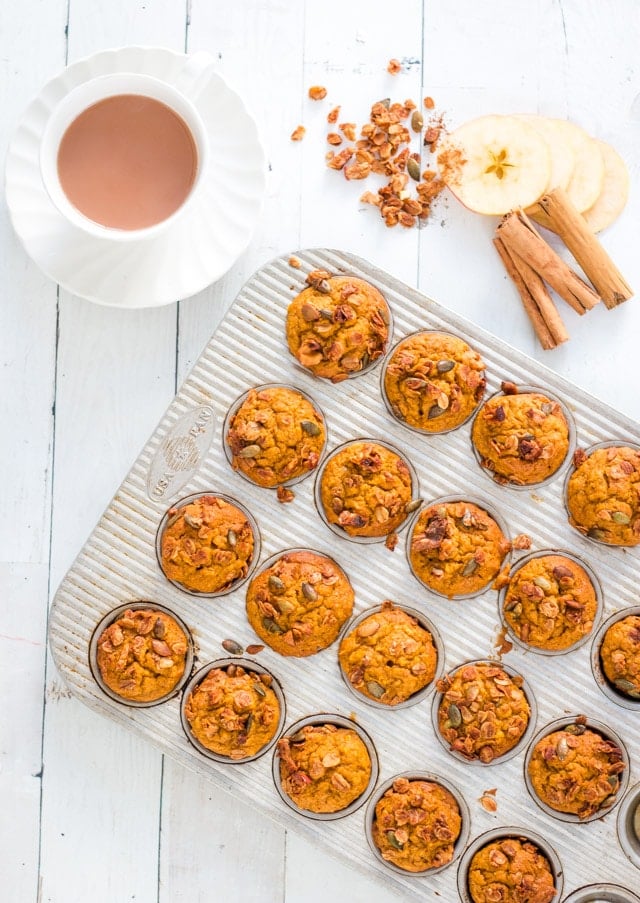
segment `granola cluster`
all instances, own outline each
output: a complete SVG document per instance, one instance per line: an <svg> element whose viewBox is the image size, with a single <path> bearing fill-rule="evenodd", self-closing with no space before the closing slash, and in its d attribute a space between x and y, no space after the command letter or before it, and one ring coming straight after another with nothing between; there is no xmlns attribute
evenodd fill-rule
<svg viewBox="0 0 640 903"><path fill-rule="evenodd" d="M280 777L283 790L299 808L317 813L332 813L346 808L366 791L371 775L371 759L363 741L354 730L329 723L303 726L295 735L280 739L277 746L280 763Z"/></svg>
<svg viewBox="0 0 640 903"><path fill-rule="evenodd" d="M481 848L472 858L468 874L468 886L473 903L541 903L551 903L557 895L549 861L536 845L524 838L507 838L492 842Z"/></svg>
<svg viewBox="0 0 640 903"><path fill-rule="evenodd" d="M460 834L462 821L458 805L452 793L440 784L429 781L398 778L376 804L372 832L374 842L385 860L409 872L420 872L445 865L452 860L454 853L454 844Z"/></svg>

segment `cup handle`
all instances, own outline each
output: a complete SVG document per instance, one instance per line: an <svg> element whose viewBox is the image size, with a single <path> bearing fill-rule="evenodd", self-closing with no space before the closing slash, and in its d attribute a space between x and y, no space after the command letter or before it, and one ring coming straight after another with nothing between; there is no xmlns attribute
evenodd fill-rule
<svg viewBox="0 0 640 903"><path fill-rule="evenodd" d="M176 87L190 99L195 101L208 80L211 72L215 65L215 60L212 55L204 51L200 51L188 55L185 63L176 81Z"/></svg>

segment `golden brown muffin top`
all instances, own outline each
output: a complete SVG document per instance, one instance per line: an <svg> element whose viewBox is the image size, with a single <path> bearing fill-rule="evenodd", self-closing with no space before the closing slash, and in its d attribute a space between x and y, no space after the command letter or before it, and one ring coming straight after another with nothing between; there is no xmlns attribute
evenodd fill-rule
<svg viewBox="0 0 640 903"><path fill-rule="evenodd" d="M258 390L252 388L231 419L226 439L232 454L232 466L241 472L258 485L269 488L277 486L299 477L315 468L319 462L326 436L323 417L299 391L286 387L271 387Z"/></svg>
<svg viewBox="0 0 640 903"><path fill-rule="evenodd" d="M616 545L633 546L640 543L640 451L621 445L596 449L588 455L580 448L574 455L575 470L568 479L567 502L570 523L582 533L593 539Z"/></svg>
<svg viewBox="0 0 640 903"><path fill-rule="evenodd" d="M456 501L435 504L423 509L413 529L410 545L410 560L417 577L430 588L449 597L477 592L491 582L498 574L511 545L496 522L485 510L470 502Z"/></svg>
<svg viewBox="0 0 640 903"><path fill-rule="evenodd" d="M161 538L161 556L162 568L167 578L181 584L189 590L206 593L218 592L226 589L247 574L254 553L254 537L252 528L245 514L234 505L219 497L204 495L180 507L169 509L168 520Z"/></svg>
<svg viewBox="0 0 640 903"><path fill-rule="evenodd" d="M498 900L502 903L551 903L556 894L553 875L547 858L534 843L519 838L507 838L492 842L481 848L472 858L468 874L468 888L474 903L494 903Z"/></svg>
<svg viewBox="0 0 640 903"><path fill-rule="evenodd" d="M412 479L407 463L395 452L383 445L375 442L365 440L351 443L334 453L326 462L321 478L320 493L323 510L328 521L340 527L350 536L364 536L383 537L396 530L405 519L412 499Z"/></svg>
<svg viewBox="0 0 640 903"><path fill-rule="evenodd" d="M286 552L272 565L255 576L249 584L246 603L248 619L262 640L280 654L294 656L304 656L314 654L334 642L342 626L353 610L354 592L346 575L332 559L307 550Z"/></svg>
<svg viewBox="0 0 640 903"><path fill-rule="evenodd" d="M492 663L476 663L462 666L438 682L438 690L443 694L438 711L438 724L441 735L449 743L452 750L469 759L477 759L486 764L503 755L517 745L527 728L530 714L530 707L522 687L522 677L516 676L512 677L501 667Z"/></svg>
<svg viewBox="0 0 640 903"><path fill-rule="evenodd" d="M376 804L372 832L374 842L380 851L382 858L407 871L419 872L445 865L453 859L454 845L460 834L462 821L458 804L451 792L441 785L432 781L398 778Z"/></svg>
<svg viewBox="0 0 640 903"><path fill-rule="evenodd" d="M279 722L280 706L277 697L271 686L272 681L269 675L247 671L241 666L234 664L210 670L202 681L190 692L185 708L185 715L195 738L204 746L217 754L234 759L241 759L255 755L274 738Z"/></svg>
<svg viewBox="0 0 640 903"><path fill-rule="evenodd" d="M405 701L432 681L437 667L437 654L430 632L413 617L389 601L385 601L381 611L368 616L342 639L339 650L339 661L345 675L354 688L368 698L392 706Z"/></svg>
<svg viewBox="0 0 640 903"><path fill-rule="evenodd" d="M278 741L278 753L280 760L280 777L283 790L299 808L318 813L336 812L346 808L366 790L371 776L371 760L366 746L355 730L341 727L329 723L303 726L294 736L285 737Z"/></svg>
<svg viewBox="0 0 640 903"><path fill-rule="evenodd" d="M482 465L492 472L497 482L527 485L542 482L556 472L565 460L569 447L569 427L561 405L541 393L525 393L496 395L483 405L474 422L472 432L472 440L480 456Z"/></svg>
<svg viewBox="0 0 640 903"><path fill-rule="evenodd" d="M458 337L436 332L422 332L406 338L395 348L385 368L384 387L389 404L397 418L411 426L430 432L440 432L452 429L462 424L475 409L485 391L484 363L480 355Z"/></svg>
<svg viewBox="0 0 640 903"><path fill-rule="evenodd" d="M620 747L597 732L586 728L583 723L575 723L545 736L535 744L528 766L528 774L536 795L551 808L557 811L573 814L583 819L612 804L620 784L619 775L625 768Z"/></svg>
<svg viewBox="0 0 640 903"><path fill-rule="evenodd" d="M328 271L316 270L307 275L308 287L293 299L287 312L286 331L289 349L302 365L315 375L337 382L363 370L372 362L384 354L389 333L390 314L386 301L374 286L359 278L348 276L332 276Z"/></svg>
<svg viewBox="0 0 640 903"><path fill-rule="evenodd" d="M97 642L97 663L103 682L115 693L123 699L140 702L149 702L162 698L171 692L183 676L188 648L187 636L177 622L166 613L149 608L128 610L114 620L101 634Z"/></svg>
<svg viewBox="0 0 640 903"><path fill-rule="evenodd" d="M618 691L634 699L640 699L640 615L630 615L613 623L606 631L600 650L600 656L604 673L607 678Z"/></svg>
<svg viewBox="0 0 640 903"><path fill-rule="evenodd" d="M548 650L561 650L568 649L591 632L597 611L597 596L592 583L584 568L571 559L561 555L545 555L532 558L512 574L505 595L503 609L505 619L516 636L529 645Z"/></svg>

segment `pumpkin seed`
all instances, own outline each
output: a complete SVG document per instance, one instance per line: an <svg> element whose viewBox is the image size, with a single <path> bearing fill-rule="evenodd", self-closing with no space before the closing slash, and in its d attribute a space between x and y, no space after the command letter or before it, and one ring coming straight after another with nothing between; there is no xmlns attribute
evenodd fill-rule
<svg viewBox="0 0 640 903"><path fill-rule="evenodd" d="M235 549L237 545L237 534L233 529L229 529L227 536L227 541L230 548Z"/></svg>
<svg viewBox="0 0 640 903"><path fill-rule="evenodd" d="M610 775L606 777L608 781L613 790L615 790L618 788L619 782L617 775Z"/></svg>
<svg viewBox="0 0 640 903"><path fill-rule="evenodd" d="M309 582L303 581L301 585L302 594L308 601L313 602L317 601L318 597L317 591L315 589Z"/></svg>
<svg viewBox="0 0 640 903"><path fill-rule="evenodd" d="M385 688L380 685L379 683L374 680L366 681L366 686L367 690L374 698L378 699L382 697L385 692Z"/></svg>
<svg viewBox="0 0 640 903"><path fill-rule="evenodd" d="M561 736L556 746L556 752L558 757L562 762L568 754L569 748L565 737Z"/></svg>
<svg viewBox="0 0 640 903"><path fill-rule="evenodd" d="M244 651L243 647L235 641L231 639L225 639L221 644L224 649L232 655L242 655Z"/></svg>
<svg viewBox="0 0 640 903"><path fill-rule="evenodd" d="M550 592L552 588L552 585L548 579L543 576L538 576L533 579L533 583L540 588L546 592Z"/></svg>
<svg viewBox="0 0 640 903"><path fill-rule="evenodd" d="M257 694L262 697L266 697L266 690L260 680L255 680L253 683L253 687Z"/></svg>
<svg viewBox="0 0 640 903"><path fill-rule="evenodd" d="M264 645L260 644L251 644L246 647L246 653L250 655L255 655L264 650Z"/></svg>
<svg viewBox="0 0 640 903"><path fill-rule="evenodd" d="M238 453L238 457L250 459L257 457L260 453L262 449L259 445L255 444L251 444L241 449Z"/></svg>
<svg viewBox="0 0 640 903"><path fill-rule="evenodd" d="M409 514L417 510L423 503L423 499L419 498L411 501L406 505L406 513Z"/></svg>
<svg viewBox="0 0 640 903"><path fill-rule="evenodd" d="M390 830L386 833L387 839L391 846L398 850L402 850L404 845L398 841L395 835L394 831Z"/></svg>
<svg viewBox="0 0 640 903"><path fill-rule="evenodd" d="M461 572L464 577L472 575L478 568L478 564L476 560L472 558L465 565Z"/></svg>
<svg viewBox="0 0 640 903"><path fill-rule="evenodd" d="M627 525L630 523L631 517L619 511L614 511L611 515L612 520L617 524L622 525Z"/></svg>
<svg viewBox="0 0 640 903"><path fill-rule="evenodd" d="M314 437L318 436L320 433L320 428L315 422L308 420L303 420L299 423L302 429L307 435Z"/></svg>
<svg viewBox="0 0 640 903"><path fill-rule="evenodd" d="M306 734L304 730L305 729L301 729L295 733L289 737L288 736L289 743L296 744L300 744L306 742Z"/></svg>
<svg viewBox="0 0 640 903"><path fill-rule="evenodd" d="M280 578L273 574L268 577L268 587L271 592L277 595L285 593L285 588L284 584Z"/></svg>
<svg viewBox="0 0 640 903"><path fill-rule="evenodd" d="M319 292L325 294L331 294L331 289L329 281L327 279L323 279L314 284L314 288Z"/></svg>
<svg viewBox="0 0 640 903"><path fill-rule="evenodd" d="M424 124L423 114L417 109L413 113L411 119L411 126L413 131L417 133L421 132Z"/></svg>
<svg viewBox="0 0 640 903"><path fill-rule="evenodd" d="M323 318L330 321L333 321L333 311L330 309L325 309L327 308L323 309L320 309L320 313Z"/></svg>
<svg viewBox="0 0 640 903"><path fill-rule="evenodd" d="M438 373L445 373L451 371L455 366L455 362L451 360L440 360L436 365Z"/></svg>
<svg viewBox="0 0 640 903"><path fill-rule="evenodd" d="M274 618L264 617L262 619L262 624L265 629L268 632L275 635L282 634L283 632L279 625L275 622Z"/></svg>
<svg viewBox="0 0 640 903"><path fill-rule="evenodd" d="M444 409L437 404L435 404L430 408L427 416L429 420L434 419L438 417L444 413Z"/></svg>
<svg viewBox="0 0 640 903"><path fill-rule="evenodd" d="M619 678L614 681L614 683L617 689L626 694L630 694L633 692L637 692L637 689L634 683L624 678Z"/></svg>
<svg viewBox="0 0 640 903"><path fill-rule="evenodd" d="M587 535L591 538L598 540L604 540L606 536L605 531L597 527L593 527L588 530Z"/></svg>
<svg viewBox="0 0 640 903"><path fill-rule="evenodd" d="M390 105L390 98L386 97L388 98L381 99L381 100L377 102L381 104L387 109L389 109Z"/></svg>
<svg viewBox="0 0 640 903"><path fill-rule="evenodd" d="M448 719L453 727L458 728L462 723L462 717L461 712L458 706L453 703L451 703L448 708Z"/></svg>
<svg viewBox="0 0 640 903"><path fill-rule="evenodd" d="M193 517L186 512L184 515L184 520L187 525L193 529L199 530L202 525L202 520Z"/></svg>
<svg viewBox="0 0 640 903"><path fill-rule="evenodd" d="M553 409L553 404L549 402L546 402L541 405L541 412L547 415L551 414Z"/></svg>
<svg viewBox="0 0 640 903"><path fill-rule="evenodd" d="M421 173L420 164L414 158L410 157L407 162L407 170L409 175L414 181L419 182L421 177Z"/></svg>

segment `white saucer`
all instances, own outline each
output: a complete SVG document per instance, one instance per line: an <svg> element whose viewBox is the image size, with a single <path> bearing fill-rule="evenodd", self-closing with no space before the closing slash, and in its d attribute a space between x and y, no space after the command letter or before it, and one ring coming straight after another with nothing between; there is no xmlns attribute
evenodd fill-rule
<svg viewBox="0 0 640 903"><path fill-rule="evenodd" d="M46 274L68 291L100 304L128 308L140 308L165 305L192 295L221 277L247 247L258 218L265 187L265 157L256 126L240 97L212 70L195 103L209 135L212 164L203 175L202 189L189 210L157 237L134 243L120 243L89 236L67 222L50 200L39 172L39 143L51 111L68 92L89 79L115 72L145 73L175 85L187 60L187 55L160 48L129 47L99 52L68 67L48 84L27 109L10 143L6 167L6 197L13 225L28 254Z"/></svg>

